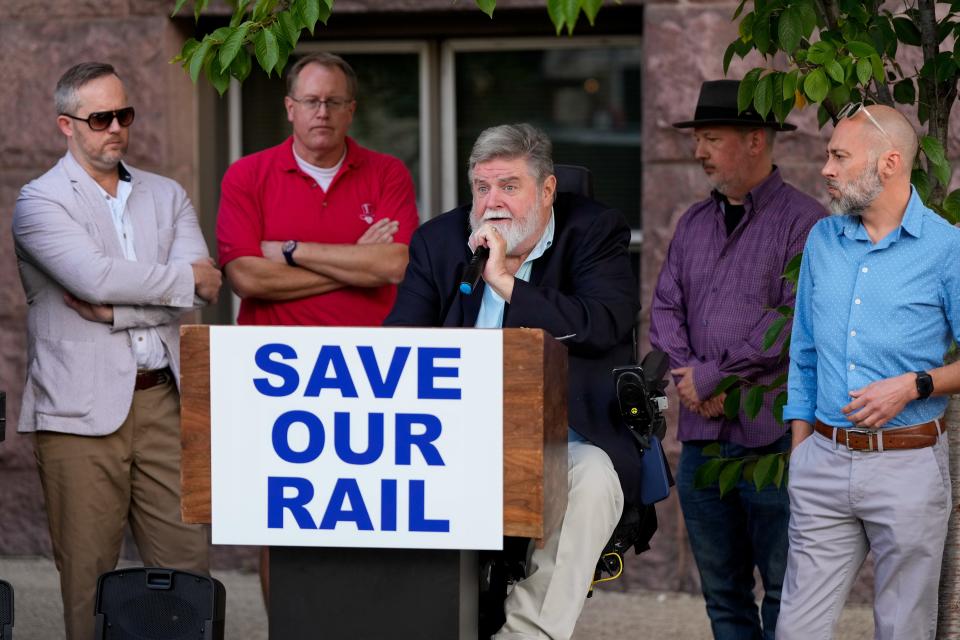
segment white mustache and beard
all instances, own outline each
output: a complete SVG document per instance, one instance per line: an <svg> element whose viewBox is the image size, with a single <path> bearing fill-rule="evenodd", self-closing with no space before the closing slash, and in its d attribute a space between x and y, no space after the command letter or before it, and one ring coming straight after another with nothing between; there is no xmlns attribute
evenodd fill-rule
<svg viewBox="0 0 960 640"><path fill-rule="evenodd" d="M470 228L472 234L482 226L484 222L493 219L506 219L510 220L509 224L493 223L493 225L499 232L506 243L506 255L512 255L516 248L529 240L536 230L537 222L537 207L535 203L529 208L524 216L518 218L506 209L487 209L481 214L476 211L472 212L470 218Z"/></svg>
<svg viewBox="0 0 960 640"><path fill-rule="evenodd" d="M863 172L850 182L844 185L835 180L826 179L826 185L834 189L840 194L836 197L831 197L829 207L832 214L837 215L861 215L865 209L869 207L878 195L882 192L883 188L876 165L876 158L870 158Z"/></svg>

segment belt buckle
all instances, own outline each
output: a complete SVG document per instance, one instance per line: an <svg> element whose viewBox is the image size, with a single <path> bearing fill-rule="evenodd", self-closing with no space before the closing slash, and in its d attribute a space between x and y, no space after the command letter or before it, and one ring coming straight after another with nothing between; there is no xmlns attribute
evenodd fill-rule
<svg viewBox="0 0 960 640"><path fill-rule="evenodd" d="M845 445L847 448L852 450L849 444L849 436L851 432L865 435L867 438L867 442L870 448L863 449L870 452L875 451L873 442L871 437L877 435L877 431L873 429L856 427L849 427L845 429Z"/></svg>

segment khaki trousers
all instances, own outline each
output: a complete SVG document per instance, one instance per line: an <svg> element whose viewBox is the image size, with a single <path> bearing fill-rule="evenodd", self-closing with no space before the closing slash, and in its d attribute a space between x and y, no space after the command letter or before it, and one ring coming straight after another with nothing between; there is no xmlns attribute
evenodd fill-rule
<svg viewBox="0 0 960 640"><path fill-rule="evenodd" d="M939 578L951 500L946 434L933 446L919 449L876 452L851 451L816 433L804 440L791 454L788 490L791 507L788 559L776 632L776 640L830 640L845 601L868 549L875 557L874 637L878 640L933 640L936 634Z"/></svg>
<svg viewBox="0 0 960 640"><path fill-rule="evenodd" d="M624 500L618 477L607 454L596 446L583 442L569 442L568 447L568 504L561 526L547 539L543 549L536 549L531 542L532 554L528 560L528 576L516 585L505 601L506 622L495 636L495 640L530 640L535 639L568 640L572 635L586 598L599 557L620 519Z"/></svg>
<svg viewBox="0 0 960 640"><path fill-rule="evenodd" d="M171 382L135 392L129 415L117 431L107 436L93 437L51 432L38 432L34 443L45 498L55 562L60 574L67 640L91 640L93 636L96 587L98 576L116 567L126 524L128 519L144 564L208 574L208 534L205 526L184 524L180 519L180 447L179 396L175 385Z"/></svg>

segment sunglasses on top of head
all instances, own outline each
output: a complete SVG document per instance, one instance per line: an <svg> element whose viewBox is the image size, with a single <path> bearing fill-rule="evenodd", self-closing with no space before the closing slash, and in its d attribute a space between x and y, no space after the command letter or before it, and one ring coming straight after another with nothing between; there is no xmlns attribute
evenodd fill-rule
<svg viewBox="0 0 960 640"><path fill-rule="evenodd" d="M873 115L869 111L863 102L855 102L848 104L838 112L835 118L836 122L846 118L853 118L860 113L863 113L867 118L885 137L889 138L888 134Z"/></svg>
<svg viewBox="0 0 960 640"><path fill-rule="evenodd" d="M135 112L133 107L126 107L121 109L110 111L95 112L84 118L79 117L66 113L59 114L75 120L82 121L87 123L91 130L96 131L101 131L109 128L115 117L121 127L128 127L134 122Z"/></svg>

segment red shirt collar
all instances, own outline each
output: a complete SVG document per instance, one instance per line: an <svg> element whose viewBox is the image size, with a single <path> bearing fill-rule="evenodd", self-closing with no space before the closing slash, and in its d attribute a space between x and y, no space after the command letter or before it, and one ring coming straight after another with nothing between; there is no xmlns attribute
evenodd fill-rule
<svg viewBox="0 0 960 640"><path fill-rule="evenodd" d="M291 171L300 172L300 170L293 152L293 137L291 134L282 145L283 148L278 163L278 169L287 172ZM363 149L351 138L348 135L345 139L347 149L344 163L344 167L353 169L359 167L363 161Z"/></svg>

